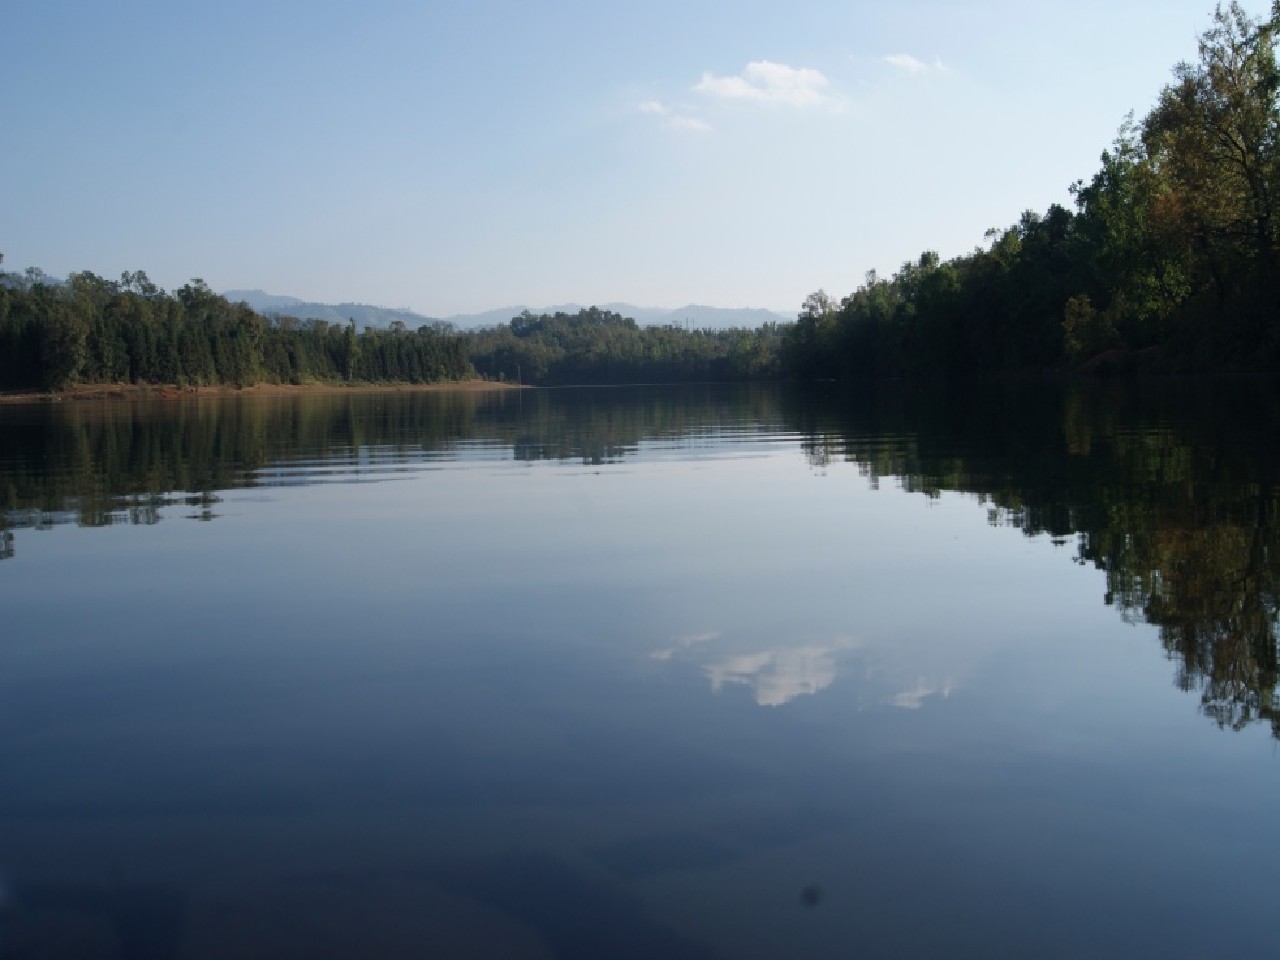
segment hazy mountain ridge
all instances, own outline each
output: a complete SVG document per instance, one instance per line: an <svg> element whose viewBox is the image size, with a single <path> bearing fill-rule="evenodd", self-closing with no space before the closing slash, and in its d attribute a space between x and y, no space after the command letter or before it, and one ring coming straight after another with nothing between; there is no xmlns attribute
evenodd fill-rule
<svg viewBox="0 0 1280 960"><path fill-rule="evenodd" d="M336 304L329 304L303 300L291 296L270 294L260 290L227 290L224 295L229 301L246 303L255 310L265 315L293 316L302 319L317 319L344 324L353 319L361 330L367 326L386 328L398 319L411 329L435 322L438 318L424 316L406 308L390 308L348 302Z"/></svg>
<svg viewBox="0 0 1280 960"><path fill-rule="evenodd" d="M536 308L518 305L469 314L457 314L445 317L430 317L405 308L399 309L352 303L328 304L302 300L293 296L271 294L260 290L229 290L223 295L232 302L246 302L255 310L266 315L276 314L304 319L321 319L333 323L344 323L353 318L359 328L369 326L385 328L398 319L411 329L439 321L449 322L462 330L505 324L526 309L535 314L576 313L585 305L569 303ZM739 327L756 328L768 322L790 322L795 316L760 308L728 308L691 304L676 309L641 307L625 303L614 302L595 305L633 319L642 326L674 324L694 329Z"/></svg>

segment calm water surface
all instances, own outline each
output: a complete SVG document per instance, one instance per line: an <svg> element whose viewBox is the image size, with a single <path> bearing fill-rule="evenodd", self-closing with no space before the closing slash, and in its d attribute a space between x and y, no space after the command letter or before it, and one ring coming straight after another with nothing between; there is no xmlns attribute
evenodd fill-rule
<svg viewBox="0 0 1280 960"><path fill-rule="evenodd" d="M1259 386L1180 385L944 396L888 388L863 396L805 395L774 388L526 391L484 395L407 393L0 408L0 957L419 957L605 958L1271 956L1280 941L1280 703L1276 700L1280 514L1277 394Z"/></svg>

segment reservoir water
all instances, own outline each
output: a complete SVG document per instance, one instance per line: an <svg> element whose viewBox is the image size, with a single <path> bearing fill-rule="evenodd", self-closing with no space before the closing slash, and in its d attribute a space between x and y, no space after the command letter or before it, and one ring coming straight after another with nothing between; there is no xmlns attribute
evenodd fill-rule
<svg viewBox="0 0 1280 960"><path fill-rule="evenodd" d="M1280 395L1267 385L1181 383L943 393L890 385L854 394L770 386L363 393L0 407L0 958L422 957L615 958L1269 956L1280 942L1280 709L1276 631L1280 597Z"/></svg>

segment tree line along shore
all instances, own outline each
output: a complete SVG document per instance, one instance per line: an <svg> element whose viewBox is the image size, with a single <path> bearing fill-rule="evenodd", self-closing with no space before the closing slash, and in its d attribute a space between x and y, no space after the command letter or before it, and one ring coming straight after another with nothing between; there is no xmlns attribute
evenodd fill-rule
<svg viewBox="0 0 1280 960"><path fill-rule="evenodd" d="M1074 211L1056 203L1043 212L1025 211L1012 226L988 231L985 244L947 261L927 250L886 279L872 271L854 292L838 300L819 290L806 298L795 323L727 330L640 327L634 320L594 307L575 314L522 314L503 326L460 332L446 324L357 330L355 324L263 316L194 280L170 294L137 270L113 282L84 271L55 282L36 269L0 274L0 391L65 391L82 385L169 385L177 389L264 384L421 384L478 380L541 385L781 378L857 380L922 377L961 380L1019 374L1131 371L1190 373L1280 371L1280 78L1276 55L1280 0L1265 18L1252 18L1236 3L1217 7L1192 59L1178 64L1147 115L1126 121L1092 177L1072 184Z"/></svg>

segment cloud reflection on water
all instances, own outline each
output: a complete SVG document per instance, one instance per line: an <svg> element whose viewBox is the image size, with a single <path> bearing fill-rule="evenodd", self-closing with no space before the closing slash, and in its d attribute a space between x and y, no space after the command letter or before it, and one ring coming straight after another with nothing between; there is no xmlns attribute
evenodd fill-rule
<svg viewBox="0 0 1280 960"><path fill-rule="evenodd" d="M827 642L786 642L763 648L726 638L721 631L710 631L678 637L673 645L655 650L649 654L653 660L691 664L710 681L711 692L719 694L732 685L750 688L755 704L764 707L779 707L805 696L812 696L830 688L840 676L857 684L855 696L866 706L886 706L917 711L931 698L947 699L958 684L954 674L921 672L928 651L910 648L880 651L852 637L838 636Z"/></svg>

